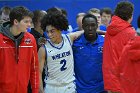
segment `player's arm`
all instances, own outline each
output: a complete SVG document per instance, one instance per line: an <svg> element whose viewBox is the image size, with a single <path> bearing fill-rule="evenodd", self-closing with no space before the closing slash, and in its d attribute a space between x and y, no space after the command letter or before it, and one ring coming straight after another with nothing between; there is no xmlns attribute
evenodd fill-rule
<svg viewBox="0 0 140 93"><path fill-rule="evenodd" d="M84 30L80 31L79 31L67 34L69 35L72 42L75 40L84 33Z"/></svg>
<svg viewBox="0 0 140 93"><path fill-rule="evenodd" d="M40 88L39 93L44 93L43 87L42 74L44 66L46 54L45 51L45 47L41 46L43 47L40 47L38 51L39 65L39 69L40 83Z"/></svg>
<svg viewBox="0 0 140 93"><path fill-rule="evenodd" d="M30 78L32 89L32 93L38 93L39 89L39 65L37 52L37 48L35 38L34 40L33 43L34 41L33 46L33 52L32 50L33 55L31 61L31 69Z"/></svg>
<svg viewBox="0 0 140 93"><path fill-rule="evenodd" d="M95 31L100 35L105 35L106 31L99 30Z"/></svg>

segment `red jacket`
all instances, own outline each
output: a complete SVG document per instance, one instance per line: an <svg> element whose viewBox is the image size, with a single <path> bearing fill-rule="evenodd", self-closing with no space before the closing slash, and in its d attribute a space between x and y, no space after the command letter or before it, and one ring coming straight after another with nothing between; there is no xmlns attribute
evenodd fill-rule
<svg viewBox="0 0 140 93"><path fill-rule="evenodd" d="M121 87L123 91L122 93L139 93L140 91L140 36L137 36L129 42L123 50L123 51L118 63L118 70Z"/></svg>
<svg viewBox="0 0 140 93"><path fill-rule="evenodd" d="M9 27L5 28L6 27L0 27L0 93L27 93L27 87L30 79L32 87L32 93L38 93L39 87L39 73L38 58L37 53L36 42L33 36L29 33L28 32L24 33L22 33L16 40L9 32Z"/></svg>
<svg viewBox="0 0 140 93"><path fill-rule="evenodd" d="M130 38L134 37L136 33L134 29L132 27L128 22L123 20L117 16L114 16L113 15L112 20L110 24L107 29L107 32L105 36L105 40L103 50L103 72L104 86L106 90L117 91L117 92L121 91L120 84L116 75L116 71L115 69L119 59L122 52L123 47L125 46Z"/></svg>

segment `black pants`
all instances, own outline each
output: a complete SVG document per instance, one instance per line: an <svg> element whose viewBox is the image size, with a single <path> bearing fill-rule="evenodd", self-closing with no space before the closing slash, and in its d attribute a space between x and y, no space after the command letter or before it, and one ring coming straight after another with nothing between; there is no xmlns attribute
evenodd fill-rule
<svg viewBox="0 0 140 93"><path fill-rule="evenodd" d="M102 93L109 93L106 91L102 91L104 92L99 92Z"/></svg>

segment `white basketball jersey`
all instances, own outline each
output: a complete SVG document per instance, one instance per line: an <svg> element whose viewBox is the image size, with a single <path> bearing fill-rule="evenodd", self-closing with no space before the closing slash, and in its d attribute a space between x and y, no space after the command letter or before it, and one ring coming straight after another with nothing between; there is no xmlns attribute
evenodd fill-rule
<svg viewBox="0 0 140 93"><path fill-rule="evenodd" d="M46 51L47 57L46 55L47 60L47 64L45 68L45 72L47 73L45 82L48 84L52 84L57 85L66 84L74 81L75 80L74 73L74 63L73 54L70 38L68 36L64 35L62 35L63 40L62 43L61 47L58 47L60 48L53 46L55 45L52 45L50 41L46 41L48 42L45 44Z"/></svg>

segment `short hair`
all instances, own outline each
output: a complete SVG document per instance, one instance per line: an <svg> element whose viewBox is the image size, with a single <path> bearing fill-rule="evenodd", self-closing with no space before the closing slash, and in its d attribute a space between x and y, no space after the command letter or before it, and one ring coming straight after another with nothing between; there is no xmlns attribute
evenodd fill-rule
<svg viewBox="0 0 140 93"><path fill-rule="evenodd" d="M24 20L24 17L28 16L32 18L33 17L33 13L26 8L27 7L21 6L16 6L18 7L14 7L11 11L9 16L11 24L12 26L13 24L15 19L16 19L20 22L23 18Z"/></svg>
<svg viewBox="0 0 140 93"><path fill-rule="evenodd" d="M126 21L129 21L127 20L131 18L133 14L134 6L131 2L125 1L121 1L123 2L119 2L116 7L115 10L114 14L122 19Z"/></svg>
<svg viewBox="0 0 140 93"><path fill-rule="evenodd" d="M5 6L1 8L1 13L5 11L6 13L6 14L10 15L9 14L11 10L12 9L8 6Z"/></svg>
<svg viewBox="0 0 140 93"><path fill-rule="evenodd" d="M100 10L96 8L91 8L88 12L88 14L96 13L100 14Z"/></svg>
<svg viewBox="0 0 140 93"><path fill-rule="evenodd" d="M140 15L139 15L137 21L137 25L139 29L140 27Z"/></svg>
<svg viewBox="0 0 140 93"><path fill-rule="evenodd" d="M102 15L104 13L112 15L112 11L111 8L106 7L106 8L101 9L100 15L101 14Z"/></svg>
<svg viewBox="0 0 140 93"><path fill-rule="evenodd" d="M85 15L82 20L82 25L84 23L85 19L90 17L94 19L95 19L96 23L98 24L96 16L93 15L88 13L88 14Z"/></svg>
<svg viewBox="0 0 140 93"><path fill-rule="evenodd" d="M47 13L43 18L41 22L41 28L44 30L42 31L46 31L46 26L51 25L55 27L57 29L62 30L60 31L65 30L65 32L68 28L68 21L66 17L61 13L58 11L59 12L51 13Z"/></svg>
<svg viewBox="0 0 140 93"><path fill-rule="evenodd" d="M83 12L80 13L78 13L76 17L76 19L82 16L83 17L87 14Z"/></svg>
<svg viewBox="0 0 140 93"><path fill-rule="evenodd" d="M35 25L39 22L38 21L42 22L41 21L45 14L45 12L41 10L35 10L34 12L33 10L34 17L32 19L34 25ZM47 12L46 13L47 15Z"/></svg>

